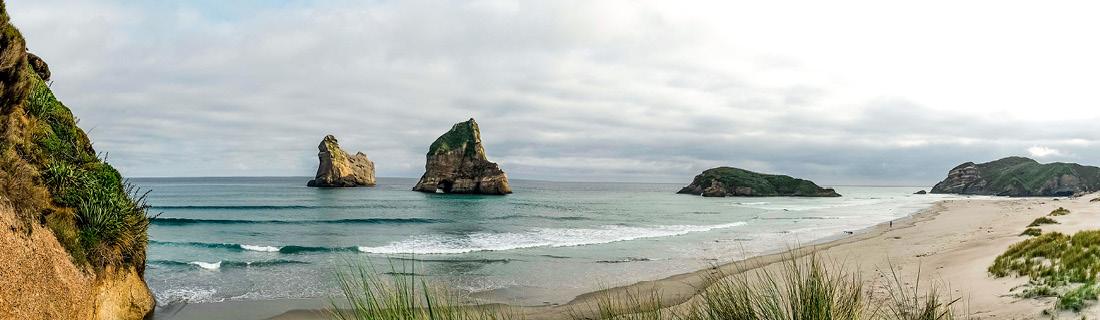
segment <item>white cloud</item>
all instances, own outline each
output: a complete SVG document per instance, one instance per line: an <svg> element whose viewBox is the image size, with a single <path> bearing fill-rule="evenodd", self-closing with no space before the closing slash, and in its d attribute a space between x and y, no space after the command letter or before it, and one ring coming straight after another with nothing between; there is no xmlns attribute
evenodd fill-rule
<svg viewBox="0 0 1100 320"><path fill-rule="evenodd" d="M1062 152L1056 149L1040 146L1034 146L1027 149L1028 153L1032 156L1042 158L1052 156L1063 156Z"/></svg>
<svg viewBox="0 0 1100 320"><path fill-rule="evenodd" d="M489 152L516 179L689 181L700 169L725 163L837 183L890 183L935 181L961 161L988 161L1036 146L1093 159L1100 157L1090 146L1100 140L1090 108L1100 102L1087 86L1100 70L1100 43L1085 41L1100 25L1085 2L1070 8L998 1L928 1L911 5L873 1L833 2L499 1L433 1L217 2L89 0L10 1L11 17L28 39L29 48L50 62L56 94L75 112L96 143L129 176L308 175L315 169L315 145L326 134L336 134L347 149L368 152L382 176L419 177L427 145L455 122L477 117Z"/></svg>

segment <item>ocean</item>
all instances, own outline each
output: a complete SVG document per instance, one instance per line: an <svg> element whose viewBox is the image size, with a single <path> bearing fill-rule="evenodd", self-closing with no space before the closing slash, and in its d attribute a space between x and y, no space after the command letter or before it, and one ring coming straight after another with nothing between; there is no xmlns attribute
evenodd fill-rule
<svg viewBox="0 0 1100 320"><path fill-rule="evenodd" d="M139 178L131 181L149 192L150 213L160 214L150 225L146 279L159 304L321 298L337 294L334 273L350 264L366 264L381 272L413 273L429 281L442 283L484 301L531 305L563 303L585 292L694 271L712 265L777 251L862 229L923 210L938 200L958 197L946 195L912 195L922 187L880 187L836 186L841 198L711 198L674 194L683 184L554 182L513 180L514 195L492 196L428 194L410 191L417 179L379 178L377 187L326 189L305 187L308 177L231 177L222 178Z"/></svg>

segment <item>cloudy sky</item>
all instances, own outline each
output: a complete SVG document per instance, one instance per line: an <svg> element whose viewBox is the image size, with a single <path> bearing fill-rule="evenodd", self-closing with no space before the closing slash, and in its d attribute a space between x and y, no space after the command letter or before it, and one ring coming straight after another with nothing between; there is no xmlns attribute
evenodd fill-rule
<svg viewBox="0 0 1100 320"><path fill-rule="evenodd" d="M428 145L454 123L476 117L490 157L516 179L686 182L704 168L727 165L810 178L826 184L928 184L942 179L948 169L964 161L986 161L1009 155L1031 156L1041 161L1069 161L1100 165L1098 118L1100 54L1095 4L997 1L733 2L647 1L240 1L8 0L8 9L32 50L51 64L54 90L75 113L98 147L127 176L309 176L316 168L316 145L325 134L336 134L345 150L366 152L376 164L379 176L419 177Z"/></svg>

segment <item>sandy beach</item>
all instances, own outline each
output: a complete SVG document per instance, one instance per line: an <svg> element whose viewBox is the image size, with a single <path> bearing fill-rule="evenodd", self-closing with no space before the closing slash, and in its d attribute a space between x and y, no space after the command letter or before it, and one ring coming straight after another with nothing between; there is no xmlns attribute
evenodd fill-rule
<svg viewBox="0 0 1100 320"><path fill-rule="evenodd" d="M530 319L564 319L589 309L599 295L616 295L634 292L658 292L663 306L682 306L709 284L710 275L720 272L727 274L756 271L762 268L781 268L778 263L791 256L803 257L809 253L814 253L859 272L864 279L874 282L892 267L905 279L915 279L918 269L922 278L934 281L949 289L953 296L962 298L960 306L972 314L984 319L1031 319L1044 317L1041 312L1053 305L1052 298L1038 299L1022 299L1013 297L1009 291L1027 281L1022 278L993 279L985 270L996 257L1014 243L1026 238L1018 236L1033 219L1047 214L1060 206L1073 211L1069 215L1057 217L1060 224L1043 226L1044 232L1056 231L1065 233L1100 228L1100 204L1088 202L1097 195L1076 198L1037 198L953 200L940 202L917 214L867 229L846 237L804 246L784 252L749 259L695 272L582 295L567 304L551 307L521 307L517 308ZM304 309L287 312L272 319L317 319L321 313ZM1077 316L1096 317L1098 308L1089 308Z"/></svg>

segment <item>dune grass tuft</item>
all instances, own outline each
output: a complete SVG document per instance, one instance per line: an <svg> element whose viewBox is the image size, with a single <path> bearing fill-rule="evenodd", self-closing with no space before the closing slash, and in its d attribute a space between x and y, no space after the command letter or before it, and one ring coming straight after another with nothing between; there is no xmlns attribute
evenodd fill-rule
<svg viewBox="0 0 1100 320"><path fill-rule="evenodd" d="M715 274L711 285L702 291L694 301L678 306L662 306L658 291L602 291L591 304L576 306L569 314L575 320L600 319L643 320L799 320L803 319L868 320L948 320L967 317L956 311L956 304L962 299L946 297L935 285L922 289L919 273L914 287L894 272L887 278L889 282L883 289L888 292L878 297L866 289L868 283L842 264L828 263L815 255L802 258L789 258L777 272L761 269L729 275ZM391 262L391 271L382 276L368 264L350 264L349 272L339 272L336 279L343 295L332 298L331 318L341 320L418 320L422 319L489 320L524 319L521 313L501 307L468 305L452 295L419 279L412 264L404 264L401 270L396 270Z"/></svg>
<svg viewBox="0 0 1100 320"><path fill-rule="evenodd" d="M1062 216L1067 215L1071 213L1071 211L1062 207L1059 207L1047 215L1052 216Z"/></svg>
<svg viewBox="0 0 1100 320"><path fill-rule="evenodd" d="M522 318L505 308L486 306L471 306L463 304L457 296L448 292L441 287L433 287L425 280L418 277L413 263L406 263L398 270L396 262L391 261L391 271L380 275L368 262L349 263L349 269L335 273L342 295L331 300L330 318L341 320L414 320L418 319L443 320L505 320Z"/></svg>
<svg viewBox="0 0 1100 320"><path fill-rule="evenodd" d="M1100 286L1094 283L1085 283L1074 288L1059 296L1056 305L1057 309L1070 310L1075 312L1079 312L1082 310L1088 305L1096 301L1098 296L1100 293Z"/></svg>
<svg viewBox="0 0 1100 320"><path fill-rule="evenodd" d="M1042 234L1042 232L1040 228L1032 227L1030 227L1026 229L1018 236L1038 236Z"/></svg>
<svg viewBox="0 0 1100 320"><path fill-rule="evenodd" d="M1057 224L1059 223L1055 220L1047 217L1039 217L1029 224L1028 227L1036 227L1047 224Z"/></svg>
<svg viewBox="0 0 1100 320"><path fill-rule="evenodd" d="M1029 284L1025 285L1024 296L1048 296L1052 293L1061 292L1056 307L1063 309L1079 311L1086 302L1095 300L1100 289L1095 285L1100 268L1100 230L1079 231L1071 236L1056 232L1051 232L1013 244L1002 254L996 258L988 270L993 277L1024 276L1030 278Z"/></svg>
<svg viewBox="0 0 1100 320"><path fill-rule="evenodd" d="M857 274L849 272L839 265L828 265L815 254L803 259L789 259L778 273L762 269L752 275L741 273L719 279L701 295L701 302L693 307L682 319L689 320L755 319L827 319L848 320L863 319L867 314L867 306L862 288L864 283Z"/></svg>

